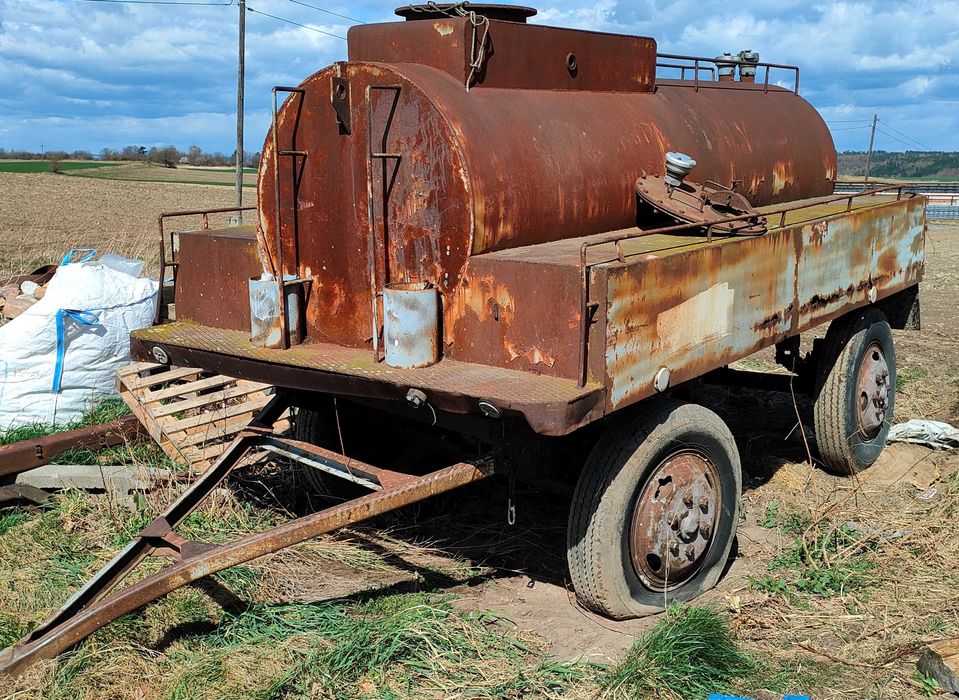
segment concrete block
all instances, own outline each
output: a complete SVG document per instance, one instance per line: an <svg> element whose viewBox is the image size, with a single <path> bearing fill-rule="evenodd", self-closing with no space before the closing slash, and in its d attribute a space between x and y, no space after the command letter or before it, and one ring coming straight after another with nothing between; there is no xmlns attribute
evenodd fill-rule
<svg viewBox="0 0 959 700"><path fill-rule="evenodd" d="M46 465L17 475L16 484L23 484L46 490L71 489L106 491L123 495L133 492L149 491L159 483L163 483L171 480L171 473L167 470L124 465L99 466L95 465Z"/></svg>

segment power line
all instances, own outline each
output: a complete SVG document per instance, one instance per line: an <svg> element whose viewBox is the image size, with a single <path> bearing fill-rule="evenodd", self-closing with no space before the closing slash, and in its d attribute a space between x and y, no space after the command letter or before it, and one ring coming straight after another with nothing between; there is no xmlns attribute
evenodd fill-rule
<svg viewBox="0 0 959 700"><path fill-rule="evenodd" d="M334 16L354 22L361 24L367 24L364 21L351 17L331 11L321 7L316 6L297 0L289 0L290 2Z"/></svg>
<svg viewBox="0 0 959 700"><path fill-rule="evenodd" d="M897 129L891 126L888 120L882 120L883 125L888 128L926 150L932 151L936 150L927 145L922 143L908 135Z"/></svg>
<svg viewBox="0 0 959 700"><path fill-rule="evenodd" d="M829 123L868 123L871 121L868 119L839 119L835 120L831 119L827 119L826 122Z"/></svg>
<svg viewBox="0 0 959 700"><path fill-rule="evenodd" d="M844 127L834 128L830 128L830 131L835 132L839 131L856 130L870 128L868 123L860 126Z"/></svg>
<svg viewBox="0 0 959 700"><path fill-rule="evenodd" d="M78 0L85 2L94 2L120 4L141 5L167 5L190 6L229 6L233 4L233 0L226 2L207 2L203 1L197 2L192 2L184 0Z"/></svg>
<svg viewBox="0 0 959 700"><path fill-rule="evenodd" d="M910 149L916 149L917 144L908 142L898 137L887 131L881 127L877 127L878 130L886 136L906 146ZM920 150L932 150L925 147L926 146L919 145Z"/></svg>
<svg viewBox="0 0 959 700"><path fill-rule="evenodd" d="M306 25L284 18L253 9L253 8L247 5L247 11L265 16L280 21L319 33L339 39L346 40L346 37L335 34Z"/></svg>

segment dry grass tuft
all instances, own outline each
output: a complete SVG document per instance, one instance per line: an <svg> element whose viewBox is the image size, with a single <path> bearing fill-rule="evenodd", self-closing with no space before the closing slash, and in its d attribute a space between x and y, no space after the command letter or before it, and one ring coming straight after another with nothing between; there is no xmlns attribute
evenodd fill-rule
<svg viewBox="0 0 959 700"><path fill-rule="evenodd" d="M819 473L811 474L805 493L792 489L786 494L771 489L756 501L758 525L779 529L784 545L767 560L765 570L751 576L752 595L740 614L740 629L753 643L836 663L844 676L820 696L825 697L856 697L883 692L896 697L920 697L913 662L926 643L959 634L959 463L959 455L949 456L898 444L889 448L879 464L857 478L845 480Z"/></svg>

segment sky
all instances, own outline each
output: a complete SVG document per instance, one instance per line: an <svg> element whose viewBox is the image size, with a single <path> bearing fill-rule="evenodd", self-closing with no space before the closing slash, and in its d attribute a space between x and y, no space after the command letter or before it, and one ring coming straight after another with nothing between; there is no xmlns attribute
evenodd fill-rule
<svg viewBox="0 0 959 700"><path fill-rule="evenodd" d="M234 151L238 6L229 2L191 6L76 0L0 0L0 148L69 151L173 144L185 151L191 145L228 154ZM752 0L745 2L690 0L542 0L535 23L654 37L660 52L710 56L747 49L758 50L761 60L801 66L801 94L817 108L829 124L838 150L866 150L872 114L880 115L875 148L885 150L959 150L959 1L889 0L819 2L804 0ZM392 21L397 1L247 0L246 152L259 151L269 126L273 85L296 85L316 70L346 57L346 32L353 23Z"/></svg>

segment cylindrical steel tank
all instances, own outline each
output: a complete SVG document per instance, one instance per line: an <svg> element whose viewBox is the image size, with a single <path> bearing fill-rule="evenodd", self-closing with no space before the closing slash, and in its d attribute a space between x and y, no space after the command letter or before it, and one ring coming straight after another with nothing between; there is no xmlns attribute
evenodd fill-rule
<svg viewBox="0 0 959 700"><path fill-rule="evenodd" d="M832 193L837 158L829 131L815 109L795 92L758 83L655 80L655 42L647 38L593 33L497 20L476 26L467 18L429 17L417 21L355 27L350 32L350 61L332 65L307 78L280 108L277 123L278 156L269 135L263 149L259 177L260 228L271 260L276 259L277 200L281 223L285 272L313 278L307 309L308 335L316 339L357 346L370 342L375 295L388 283L418 281L434 283L445 299L457 285L470 255L636 226L635 180L644 174L663 174L665 152L678 150L698 161L689 179L733 185L756 206ZM472 48L484 40L488 49L478 58Z"/></svg>

